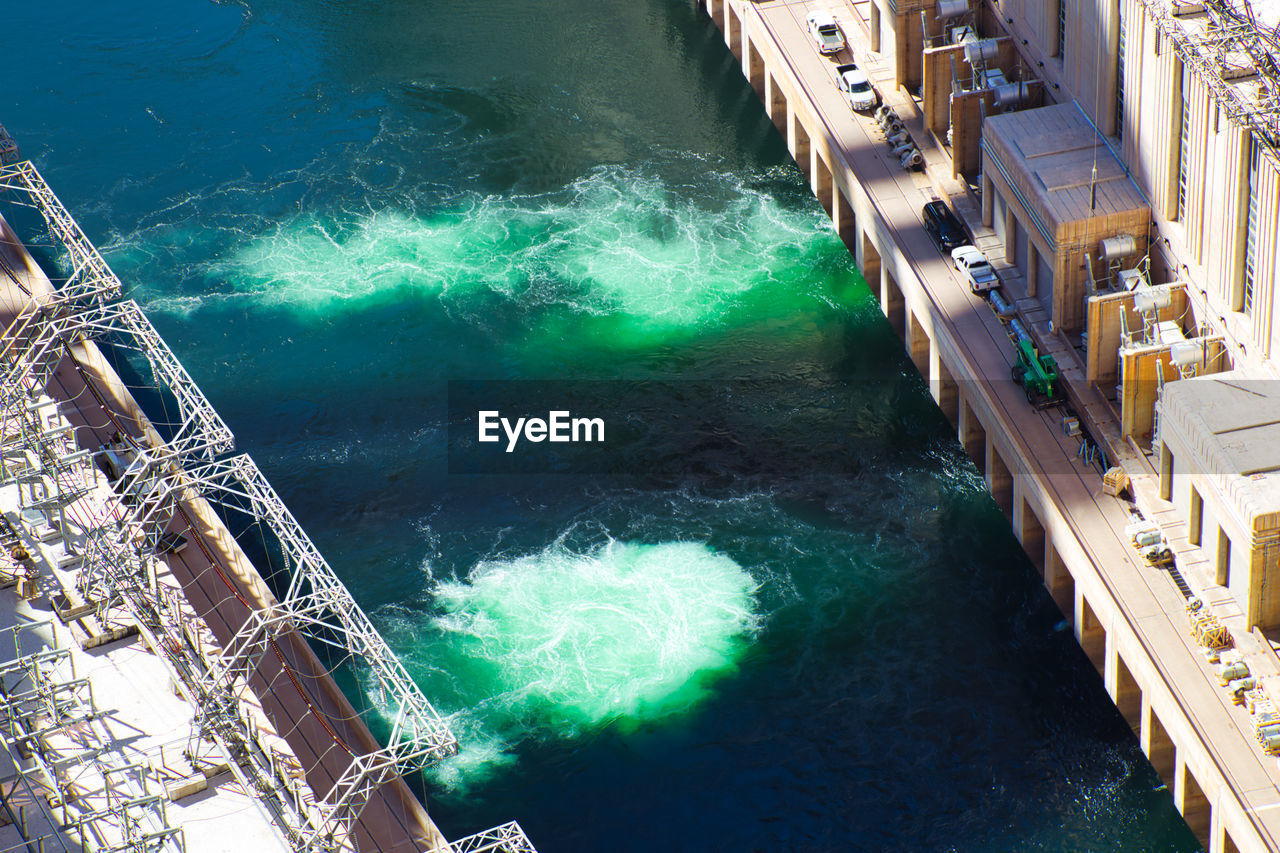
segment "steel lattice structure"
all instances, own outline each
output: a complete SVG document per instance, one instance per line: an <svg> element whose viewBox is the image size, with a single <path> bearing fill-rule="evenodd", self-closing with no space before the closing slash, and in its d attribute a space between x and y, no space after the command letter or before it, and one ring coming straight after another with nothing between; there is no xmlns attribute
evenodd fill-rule
<svg viewBox="0 0 1280 853"><path fill-rule="evenodd" d="M453 842L449 845L453 853L538 853L517 822L513 821Z"/></svg>
<svg viewBox="0 0 1280 853"><path fill-rule="evenodd" d="M19 155L19 147L17 143L9 134L4 127L0 124L0 164L8 163L18 159Z"/></svg>
<svg viewBox="0 0 1280 853"><path fill-rule="evenodd" d="M51 234L66 250L72 272L56 291L55 301L62 302L112 298L121 292L121 283L73 217L53 192L31 161L22 161L0 168L0 188L24 194L30 199L30 204L40 212Z"/></svg>
<svg viewBox="0 0 1280 853"><path fill-rule="evenodd" d="M1246 0L1238 7L1230 0L1205 0L1189 6L1176 0L1139 0L1162 33L1172 41L1181 61L1192 69L1207 84L1229 121L1249 129L1270 158L1280 162L1280 44L1274 34L1259 27ZM1256 76L1255 96L1251 97L1240 78ZM1181 18L1183 7L1190 13L1203 11L1206 17L1195 22Z"/></svg>
<svg viewBox="0 0 1280 853"><path fill-rule="evenodd" d="M171 516L175 502L202 496L251 515L277 538L290 569L288 584L274 610L253 617L240 631L246 648L225 650L228 662L238 661L260 636L272 637L275 629L285 627L354 657L367 667L380 700L392 711L389 749L402 770L421 767L424 760L437 760L457 753L457 740L333 570L252 459L243 454L174 472L158 480L147 498L134 506L124 527L151 528Z"/></svg>
<svg viewBox="0 0 1280 853"><path fill-rule="evenodd" d="M168 442L161 448L147 450L152 461L198 457L210 460L234 448L234 436L135 301L127 301L95 305L79 312L47 317L27 340L11 339L4 354L8 356L0 384L9 400L9 408L24 397L24 391L42 392L65 353L65 347L77 340L108 335L119 335L131 340L135 348L145 356L159 388L168 390L177 399L180 420Z"/></svg>
<svg viewBox="0 0 1280 853"><path fill-rule="evenodd" d="M239 630L196 678L202 699L203 727L212 728L234 707L236 684L250 675L277 639L291 632L336 649L360 663L390 722L387 747L365 754L352 752L349 764L324 801L316 802L323 819L303 832L305 850L332 846L334 838L355 820L375 790L403 773L457 753L457 739L425 696L250 457L242 455L181 470L175 467L149 483L132 507L120 503L123 518L99 551L116 556L103 561L109 574L99 582L113 593L123 592L127 599L147 594L134 543L142 531L163 529L173 517L179 503L201 496L250 515L276 537L290 570L285 594L268 608L253 610Z"/></svg>

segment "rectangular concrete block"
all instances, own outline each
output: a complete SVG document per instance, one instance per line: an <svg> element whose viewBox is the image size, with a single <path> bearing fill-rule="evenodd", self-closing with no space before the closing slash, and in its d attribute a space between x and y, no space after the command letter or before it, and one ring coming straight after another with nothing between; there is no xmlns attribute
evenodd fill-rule
<svg viewBox="0 0 1280 853"><path fill-rule="evenodd" d="M189 796L207 790L209 778L203 773L197 773L166 784L166 793L171 802L177 802Z"/></svg>

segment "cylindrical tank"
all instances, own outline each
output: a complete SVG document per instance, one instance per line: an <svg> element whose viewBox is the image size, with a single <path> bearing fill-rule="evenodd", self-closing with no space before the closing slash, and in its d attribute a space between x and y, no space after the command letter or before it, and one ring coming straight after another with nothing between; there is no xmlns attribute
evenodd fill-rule
<svg viewBox="0 0 1280 853"><path fill-rule="evenodd" d="M966 14L969 10L967 0L939 0L937 7L938 18L944 20L958 17Z"/></svg>
<svg viewBox="0 0 1280 853"><path fill-rule="evenodd" d="M1245 677L1249 675L1249 670L1246 664L1242 661L1238 661L1233 663L1223 665L1220 670L1218 676L1220 681L1224 684L1232 680Z"/></svg>
<svg viewBox="0 0 1280 853"><path fill-rule="evenodd" d="M1019 319L1015 318L1010 323L1011 328L1019 341L1031 341L1031 337Z"/></svg>
<svg viewBox="0 0 1280 853"><path fill-rule="evenodd" d="M997 42L993 39L978 39L980 40L965 43L964 49L965 59L971 66L987 62L996 59L998 52Z"/></svg>
<svg viewBox="0 0 1280 853"><path fill-rule="evenodd" d="M1029 86L1024 82L1020 81L1001 85L994 88L994 103L1003 110L1009 110L1024 105L1029 98Z"/></svg>
<svg viewBox="0 0 1280 853"><path fill-rule="evenodd" d="M1134 541L1137 547L1142 548L1153 546L1158 544L1162 538L1162 533L1158 530L1144 530L1134 534Z"/></svg>
<svg viewBox="0 0 1280 853"><path fill-rule="evenodd" d="M1182 368L1190 367L1201 363L1204 358L1204 343L1201 339L1175 343L1170 349L1170 358L1175 367Z"/></svg>
<svg viewBox="0 0 1280 853"><path fill-rule="evenodd" d="M1149 288L1144 288L1135 292L1134 299L1134 308L1141 313L1150 313L1168 307L1172 301L1171 291L1168 286Z"/></svg>
<svg viewBox="0 0 1280 853"><path fill-rule="evenodd" d="M990 292L990 300L993 307L998 315L1005 316L1013 313L1014 309L1012 304L1005 299L999 291L994 290Z"/></svg>
<svg viewBox="0 0 1280 853"><path fill-rule="evenodd" d="M1104 262L1110 262L1136 254L1137 250L1137 241L1132 235L1118 235L1103 239L1100 243L1101 255Z"/></svg>

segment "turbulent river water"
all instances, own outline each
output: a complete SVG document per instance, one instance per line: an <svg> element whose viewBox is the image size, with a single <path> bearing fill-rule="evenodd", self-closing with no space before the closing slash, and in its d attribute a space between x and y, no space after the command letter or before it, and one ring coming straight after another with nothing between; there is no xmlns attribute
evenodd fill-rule
<svg viewBox="0 0 1280 853"><path fill-rule="evenodd" d="M462 738L461 754L418 780L434 816L451 837L517 818L542 851L1192 850L1192 839L885 321L711 23L685 0L436 2L432 0L280 0L107 3L52 0L6 8L6 125L47 176L265 472ZM646 401L692 429L648 442L654 469L457 473L448 452L449 379L674 383Z"/></svg>

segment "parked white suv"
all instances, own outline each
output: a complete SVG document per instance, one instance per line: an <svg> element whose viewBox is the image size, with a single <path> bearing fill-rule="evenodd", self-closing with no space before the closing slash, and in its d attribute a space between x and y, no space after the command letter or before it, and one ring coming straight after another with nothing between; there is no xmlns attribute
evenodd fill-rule
<svg viewBox="0 0 1280 853"><path fill-rule="evenodd" d="M875 108L878 103L878 96L871 84L868 75L855 64L837 65L837 87L846 97L852 109L858 111L863 111Z"/></svg>

